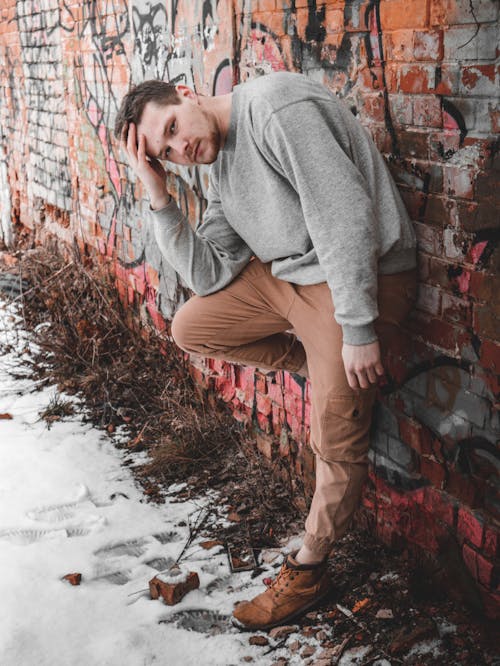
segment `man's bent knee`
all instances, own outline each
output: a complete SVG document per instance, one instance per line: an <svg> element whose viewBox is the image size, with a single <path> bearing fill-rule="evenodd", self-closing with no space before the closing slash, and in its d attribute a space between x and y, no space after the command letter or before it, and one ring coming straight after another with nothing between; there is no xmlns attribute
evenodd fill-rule
<svg viewBox="0 0 500 666"><path fill-rule="evenodd" d="M203 347L200 337L199 314L197 310L197 306L200 299L198 296L192 296L176 313L172 321L171 328L171 334L176 344L185 351L191 353L200 353L200 347Z"/></svg>

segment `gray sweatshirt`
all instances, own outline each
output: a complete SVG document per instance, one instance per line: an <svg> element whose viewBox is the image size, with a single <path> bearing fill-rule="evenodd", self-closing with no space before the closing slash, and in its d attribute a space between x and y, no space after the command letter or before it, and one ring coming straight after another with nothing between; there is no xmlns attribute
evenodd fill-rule
<svg viewBox="0 0 500 666"><path fill-rule="evenodd" d="M336 320L342 326L344 342L356 345L369 343L377 339L373 324L378 315L377 300L377 273L389 274L411 269L416 265L415 234L399 193L382 157L368 133L341 100L322 86L299 74L280 72L258 78L234 88L229 131L224 146L210 170L207 208L201 223L194 232L174 202L159 210L151 212L155 234L161 252L194 292L202 296L215 292L229 284L254 255L264 262L272 262L272 273L277 278L301 285L314 284L326 281L332 293Z"/></svg>

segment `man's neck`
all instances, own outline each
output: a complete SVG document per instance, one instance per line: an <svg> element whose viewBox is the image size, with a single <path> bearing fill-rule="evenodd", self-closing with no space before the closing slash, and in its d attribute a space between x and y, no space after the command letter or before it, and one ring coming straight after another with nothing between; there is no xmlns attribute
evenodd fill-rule
<svg viewBox="0 0 500 666"><path fill-rule="evenodd" d="M227 94L211 97L199 97L200 104L209 112L213 114L220 132L221 140L221 148L223 148L229 131L230 125L233 93L227 93Z"/></svg>

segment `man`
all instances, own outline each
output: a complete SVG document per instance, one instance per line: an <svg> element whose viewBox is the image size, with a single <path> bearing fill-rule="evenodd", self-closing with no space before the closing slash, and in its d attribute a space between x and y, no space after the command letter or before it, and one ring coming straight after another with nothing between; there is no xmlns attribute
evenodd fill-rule
<svg viewBox="0 0 500 666"><path fill-rule="evenodd" d="M235 606L232 622L241 629L266 629L289 620L313 606L330 591L326 562L335 541L344 534L358 503L367 468L368 434L377 378L384 373L380 351L409 310L415 298L415 234L396 187L374 142L340 99L300 74L275 73L235 87L232 93L218 97L201 97L186 86L154 81L142 83L125 96L114 128L131 165L149 193L152 223L161 252L197 295L181 307L172 322L172 333L178 345L186 351L266 369L283 369L310 377L312 390L311 445L316 455L316 488L305 526L305 539L299 551L288 556L273 584L252 600ZM211 164L207 205L202 224L193 231L167 192L162 159L178 164Z"/></svg>

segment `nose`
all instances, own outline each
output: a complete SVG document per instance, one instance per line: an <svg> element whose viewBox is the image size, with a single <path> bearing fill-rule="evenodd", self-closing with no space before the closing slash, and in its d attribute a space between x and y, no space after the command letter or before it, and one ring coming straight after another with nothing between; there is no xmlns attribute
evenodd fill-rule
<svg viewBox="0 0 500 666"><path fill-rule="evenodd" d="M184 158L189 156L189 142L185 139L181 137L177 136L171 141L171 146L174 150L179 156Z"/></svg>

